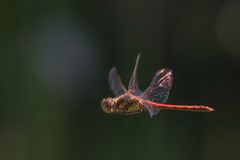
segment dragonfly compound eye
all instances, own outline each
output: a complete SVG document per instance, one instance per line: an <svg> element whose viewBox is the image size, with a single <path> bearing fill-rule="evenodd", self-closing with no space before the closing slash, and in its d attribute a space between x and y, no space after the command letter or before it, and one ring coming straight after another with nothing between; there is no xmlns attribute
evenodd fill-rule
<svg viewBox="0 0 240 160"><path fill-rule="evenodd" d="M113 113L113 105L114 103L112 98L106 98L108 99L103 99L101 103L101 107L104 112L107 113Z"/></svg>

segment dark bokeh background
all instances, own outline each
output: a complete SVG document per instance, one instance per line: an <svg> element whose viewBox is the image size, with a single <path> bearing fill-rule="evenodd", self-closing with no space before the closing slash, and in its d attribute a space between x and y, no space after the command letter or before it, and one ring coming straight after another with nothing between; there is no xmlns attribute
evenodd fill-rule
<svg viewBox="0 0 240 160"><path fill-rule="evenodd" d="M239 104L240 70L240 2L231 0L158 0L154 1L144 0L105 0L101 1L93 0L32 1L28 0L20 1L2 0L0 4L0 54L0 82L1 86L0 111L0 159L7 160L132 160L158 159L165 160L213 160L240 159L240 108ZM125 85L129 80L136 57L140 51L141 57L138 78L142 89L147 87L156 71L161 67L167 67L173 70L174 82L168 103L177 104L199 104L210 105L215 109L215 113L197 113L170 111L162 111L152 120L147 113L129 116L108 115L102 112L99 104L102 98L112 95L107 83L107 75L112 66L116 65Z"/></svg>

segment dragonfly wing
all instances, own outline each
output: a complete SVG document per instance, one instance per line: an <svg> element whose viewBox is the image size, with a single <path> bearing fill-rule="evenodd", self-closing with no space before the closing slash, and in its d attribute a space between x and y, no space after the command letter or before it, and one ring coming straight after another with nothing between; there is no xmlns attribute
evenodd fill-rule
<svg viewBox="0 0 240 160"><path fill-rule="evenodd" d="M142 93L142 92L139 88L137 78L137 73L138 65L140 57L140 54L138 54L135 65L134 70L131 77L128 88L129 91L135 95L141 95Z"/></svg>
<svg viewBox="0 0 240 160"><path fill-rule="evenodd" d="M155 115L159 113L160 109L150 107L152 106L146 102L143 102L144 105L147 110L148 111L151 118Z"/></svg>
<svg viewBox="0 0 240 160"><path fill-rule="evenodd" d="M150 85L144 92L141 96L144 100L145 99L155 102L160 103L166 103L169 93L171 89L172 83L173 81L172 74L171 70L167 69L160 69L155 75Z"/></svg>
<svg viewBox="0 0 240 160"><path fill-rule="evenodd" d="M115 96L118 96L122 94L126 93L126 89L123 84L122 85L121 79L115 67L111 69L109 73L108 79L110 87Z"/></svg>

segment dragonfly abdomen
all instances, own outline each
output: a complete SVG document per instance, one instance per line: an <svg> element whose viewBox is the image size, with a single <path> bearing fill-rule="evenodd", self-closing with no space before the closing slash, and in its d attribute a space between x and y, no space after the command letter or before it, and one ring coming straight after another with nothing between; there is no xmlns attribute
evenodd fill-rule
<svg viewBox="0 0 240 160"><path fill-rule="evenodd" d="M146 102L148 103L154 108L164 109L175 110L187 111L198 112L211 112L215 110L207 106L197 105L177 105L165 104L157 103L149 101Z"/></svg>

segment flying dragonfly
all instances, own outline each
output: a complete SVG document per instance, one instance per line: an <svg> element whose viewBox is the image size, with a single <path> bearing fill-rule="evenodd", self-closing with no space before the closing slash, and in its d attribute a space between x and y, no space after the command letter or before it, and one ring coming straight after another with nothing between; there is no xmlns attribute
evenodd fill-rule
<svg viewBox="0 0 240 160"><path fill-rule="evenodd" d="M137 72L140 54L138 54L133 72L127 90L121 81L121 79L115 67L110 70L108 77L109 84L111 89L115 96L113 99L112 97L104 98L101 102L101 106L102 110L106 113L114 113L124 115L130 115L143 112L141 111L148 111L151 117L157 114L161 109L176 110L184 111L203 112L211 112L215 110L207 106L199 105L180 105L166 104L173 82L172 71L164 68L159 70L155 75L152 81L147 89L143 93L139 88L137 78Z"/></svg>

